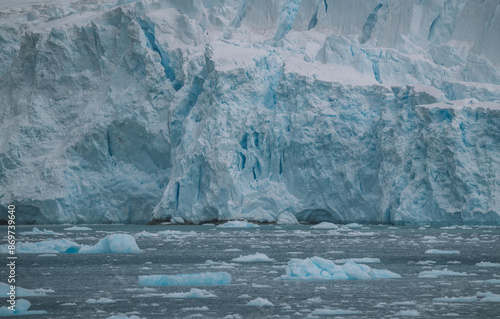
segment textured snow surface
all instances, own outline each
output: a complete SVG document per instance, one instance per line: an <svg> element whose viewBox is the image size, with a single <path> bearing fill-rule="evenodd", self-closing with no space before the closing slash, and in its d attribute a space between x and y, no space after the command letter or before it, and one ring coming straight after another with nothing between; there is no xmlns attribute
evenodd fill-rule
<svg viewBox="0 0 500 319"><path fill-rule="evenodd" d="M361 280L372 279L395 278L401 278L401 276L388 270L382 269L373 269L368 266L350 261L347 262L343 265L336 265L333 261L321 258L322 257L311 257L313 258L299 259L291 259L286 268L286 275L282 275L278 280L303 280L307 281L336 280Z"/></svg>
<svg viewBox="0 0 500 319"><path fill-rule="evenodd" d="M411 224L500 224L500 67L500 7L498 1L401 1L385 0L345 1L223 0L217 1L7 0L0 3L0 177L0 214L6 214L6 205L16 203L19 223L142 223L155 219L181 218L187 222L240 219L274 223L285 211L306 222L358 222Z"/></svg>
<svg viewBox="0 0 500 319"><path fill-rule="evenodd" d="M205 272L207 273L192 274L170 275L159 275L139 276L139 284L145 286L190 286L213 285L229 285L231 282L231 275L225 272L217 273Z"/></svg>

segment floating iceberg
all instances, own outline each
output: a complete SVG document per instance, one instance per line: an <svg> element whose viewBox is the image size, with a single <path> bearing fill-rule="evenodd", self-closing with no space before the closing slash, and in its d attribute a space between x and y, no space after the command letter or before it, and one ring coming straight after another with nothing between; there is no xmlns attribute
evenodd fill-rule
<svg viewBox="0 0 500 319"><path fill-rule="evenodd" d="M246 305L251 306L274 306L274 304L267 299L259 297L257 298L252 300L247 303Z"/></svg>
<svg viewBox="0 0 500 319"><path fill-rule="evenodd" d="M136 253L141 252L133 236L128 234L112 234L100 239L98 243L92 246L85 245L80 248L79 253Z"/></svg>
<svg viewBox="0 0 500 319"><path fill-rule="evenodd" d="M64 230L69 231L91 231L92 229L87 227L81 226L75 226L68 228L64 228Z"/></svg>
<svg viewBox="0 0 500 319"><path fill-rule="evenodd" d="M140 251L133 236L126 234L112 234L100 239L98 243L93 246L81 245L73 241L66 239L53 239L37 242L22 242L16 243L16 253L37 253L46 254L69 253L138 253ZM0 246L0 253L8 253L8 245L5 244Z"/></svg>
<svg viewBox="0 0 500 319"><path fill-rule="evenodd" d="M476 263L476 266L481 267L496 268L500 268L500 263L484 262L483 262Z"/></svg>
<svg viewBox="0 0 500 319"><path fill-rule="evenodd" d="M279 225L298 225L299 223L296 217L292 214L288 212L283 212L278 216L277 223Z"/></svg>
<svg viewBox="0 0 500 319"><path fill-rule="evenodd" d="M435 298L434 297L433 302L444 302L459 303L480 302L500 302L500 295L491 293L492 292L484 292L486 293L477 292L475 296L461 297L454 297L450 298L446 297L442 298Z"/></svg>
<svg viewBox="0 0 500 319"><path fill-rule="evenodd" d="M311 226L311 228L316 229L338 229L339 227L338 225L328 222L321 222L321 223Z"/></svg>
<svg viewBox="0 0 500 319"><path fill-rule="evenodd" d="M166 298L212 298L217 297L217 296L205 290L193 288L188 292L184 293L170 293L164 296Z"/></svg>
<svg viewBox="0 0 500 319"><path fill-rule="evenodd" d="M451 271L446 268L442 270L438 270L424 271L419 273L418 277L421 278L436 278L439 276L470 276L468 275L470 274Z"/></svg>
<svg viewBox="0 0 500 319"><path fill-rule="evenodd" d="M218 226L216 227L227 228L253 228L260 227L259 225L245 221L229 221L225 223Z"/></svg>
<svg viewBox="0 0 500 319"><path fill-rule="evenodd" d="M232 259L232 261L239 262L272 262L275 260L271 258L270 259L267 255L260 253L255 253L255 254L244 256L242 256Z"/></svg>
<svg viewBox="0 0 500 319"><path fill-rule="evenodd" d="M316 309L310 314L314 316L317 315L335 316L350 315L355 315L362 314L362 312L360 311L349 310L339 309Z"/></svg>
<svg viewBox="0 0 500 319"><path fill-rule="evenodd" d="M286 274L276 279L279 280L317 281L328 280L350 280L373 279L401 278L401 276L388 270L380 269L374 269L362 264L358 264L353 262L348 262L343 265L336 265L333 261L321 258L322 257L311 257L313 258L299 259L291 259L286 268Z"/></svg>
<svg viewBox="0 0 500 319"><path fill-rule="evenodd" d="M66 239L51 239L47 240L38 242L20 242L16 243L16 253L45 253L49 254L54 253L76 253L80 250L81 245L73 241ZM8 245L0 245L0 253L8 253Z"/></svg>
<svg viewBox="0 0 500 319"><path fill-rule="evenodd" d="M36 227L34 227L32 231L20 232L20 235L62 235L61 233L57 233L51 230L44 229L43 231L39 229Z"/></svg>
<svg viewBox="0 0 500 319"><path fill-rule="evenodd" d="M103 298L97 299L88 299L84 302L86 303L93 304L105 304L116 303L116 301L111 299L102 297Z"/></svg>
<svg viewBox="0 0 500 319"><path fill-rule="evenodd" d="M28 300L22 299L17 299L16 302L15 311L11 311L6 307L1 307L0 310L0 316L15 316L20 315L18 316L25 315L42 315L47 314L47 312L42 310L27 310L30 308L31 304Z"/></svg>
<svg viewBox="0 0 500 319"><path fill-rule="evenodd" d="M341 259L337 259L333 261L335 263L344 264L348 262L361 263L379 263L381 262L379 258L376 258L364 257L362 258L355 258Z"/></svg>
<svg viewBox="0 0 500 319"><path fill-rule="evenodd" d="M394 316L399 317L409 317L420 316L420 313L416 310L402 310L394 315Z"/></svg>
<svg viewBox="0 0 500 319"><path fill-rule="evenodd" d="M140 317L133 315L129 317L130 316L124 315L118 314L120 315L115 315L105 318L108 319L141 319Z"/></svg>
<svg viewBox="0 0 500 319"><path fill-rule="evenodd" d="M452 250L442 250L434 249L430 249L425 251L426 254L460 254L460 251Z"/></svg>
<svg viewBox="0 0 500 319"><path fill-rule="evenodd" d="M15 291L15 292L16 297L20 297L41 296L45 296L47 291L48 292L53 292L52 290L42 289L36 289L32 290L16 286ZM5 283L0 283L0 296L7 297L8 297L8 293L10 292L10 285L9 285Z"/></svg>
<svg viewBox="0 0 500 319"><path fill-rule="evenodd" d="M140 285L147 286L191 286L214 285L229 285L231 282L231 276L228 272L223 272L215 273L208 272L204 273L192 274L168 275L153 275L139 276L138 281Z"/></svg>

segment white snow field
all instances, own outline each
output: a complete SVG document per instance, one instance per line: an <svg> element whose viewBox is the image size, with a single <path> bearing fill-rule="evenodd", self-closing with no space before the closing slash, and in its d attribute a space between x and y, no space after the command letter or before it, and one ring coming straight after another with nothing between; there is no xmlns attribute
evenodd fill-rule
<svg viewBox="0 0 500 319"><path fill-rule="evenodd" d="M17 203L20 223L144 223L154 219L191 223L242 219L275 223L283 213L290 213L300 222L427 224L481 224L500 225L500 190L498 186L500 128L500 12L498 0L474 1L300 0L168 0L5 0L0 2L0 193L1 214L5 214L5 204Z"/></svg>
<svg viewBox="0 0 500 319"><path fill-rule="evenodd" d="M214 273L210 272L194 274L164 275L152 275L140 276L138 281L140 285L147 286L191 286L214 285L229 285L231 282L231 276L229 273L225 272Z"/></svg>

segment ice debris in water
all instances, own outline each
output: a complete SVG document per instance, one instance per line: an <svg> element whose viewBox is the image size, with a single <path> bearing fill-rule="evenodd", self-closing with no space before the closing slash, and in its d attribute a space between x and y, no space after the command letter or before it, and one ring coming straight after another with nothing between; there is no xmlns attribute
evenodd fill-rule
<svg viewBox="0 0 500 319"><path fill-rule="evenodd" d="M136 253L141 252L133 236L128 234L113 234L99 240L97 244L93 246L89 246L85 245L80 248L79 253Z"/></svg>
<svg viewBox="0 0 500 319"><path fill-rule="evenodd" d="M311 228L316 229L338 229L339 227L338 225L328 222L321 222L321 223L311 226Z"/></svg>
<svg viewBox="0 0 500 319"><path fill-rule="evenodd" d="M407 317L420 316L420 313L416 310L402 310L394 315L394 316Z"/></svg>
<svg viewBox="0 0 500 319"><path fill-rule="evenodd" d="M97 299L93 299L91 298L86 300L85 302L91 304L106 304L115 303L116 301L111 299L102 297L103 298Z"/></svg>
<svg viewBox="0 0 500 319"><path fill-rule="evenodd" d="M246 305L253 306L274 306L273 303L269 301L270 300L263 298L259 297L257 298L252 300L247 303Z"/></svg>
<svg viewBox="0 0 500 319"><path fill-rule="evenodd" d="M41 296L45 296L47 291L48 292L53 292L52 290L44 289L38 289L32 290L16 286L15 290L16 296L17 297ZM5 283L0 283L0 296L7 297L9 292L10 292L10 285Z"/></svg>
<svg viewBox="0 0 500 319"><path fill-rule="evenodd" d="M272 262L275 260L262 253L255 253L255 254L244 256L242 256L232 259L232 261L239 262Z"/></svg>
<svg viewBox="0 0 500 319"><path fill-rule="evenodd" d="M451 271L446 268L442 270L433 270L420 272L418 276L420 278L436 278L439 276L468 276L469 274L463 272L463 273Z"/></svg>
<svg viewBox="0 0 500 319"><path fill-rule="evenodd" d="M291 259L286 268L286 273L287 274L275 279L280 280L289 280L310 281L333 280L381 279L390 278L401 278L400 275L388 270L370 268L369 266L352 262L348 262L343 265L337 265L332 261L319 257L315 257L303 259Z"/></svg>
<svg viewBox="0 0 500 319"><path fill-rule="evenodd" d="M433 302L441 302L460 303L481 302L500 302L500 295L494 294L490 292L480 293L482 292L477 292L476 295L472 296L460 297L453 297L435 298L434 297Z"/></svg>
<svg viewBox="0 0 500 319"><path fill-rule="evenodd" d="M217 297L217 296L207 291L202 289L192 288L189 292L181 293L183 292L174 293L170 293L164 296L166 298L212 298Z"/></svg>
<svg viewBox="0 0 500 319"><path fill-rule="evenodd" d="M130 317L126 315L118 314L119 315L115 315L105 318L108 319L140 319L140 317L134 315L130 316Z"/></svg>
<svg viewBox="0 0 500 319"><path fill-rule="evenodd" d="M500 268L500 263L484 262L483 262L476 263L476 266L481 267L489 267L496 268L496 267Z"/></svg>
<svg viewBox="0 0 500 319"><path fill-rule="evenodd" d="M32 231L20 232L20 235L62 235L61 233L57 233L51 230L44 229L43 231L37 228L38 227L33 227Z"/></svg>
<svg viewBox="0 0 500 319"><path fill-rule="evenodd" d="M292 214L288 212L283 212L285 213L281 213L278 217L277 224L280 225L298 225L299 223L296 217Z"/></svg>
<svg viewBox="0 0 500 319"><path fill-rule="evenodd" d="M19 253L43 253L47 254L58 253L138 253L140 250L133 236L126 234L112 234L100 239L98 243L93 246L81 245L73 241L66 239L53 239L37 242L23 242L17 243L16 252ZM8 253L8 245L0 245L0 253Z"/></svg>
<svg viewBox="0 0 500 319"><path fill-rule="evenodd" d="M138 281L140 285L147 286L190 286L213 285L229 285L231 282L231 276L229 273L225 272L214 273L210 272L206 272L204 273L190 274L168 275L151 275L139 276Z"/></svg>
<svg viewBox="0 0 500 319"><path fill-rule="evenodd" d="M329 316L346 315L355 315L360 314L363 312L351 310L337 309L316 309L310 314L313 315L325 315Z"/></svg>
<svg viewBox="0 0 500 319"><path fill-rule="evenodd" d="M91 231L92 229L87 227L81 226L75 226L68 228L64 228L64 230L69 231Z"/></svg>
<svg viewBox="0 0 500 319"><path fill-rule="evenodd" d="M425 251L426 254L460 254L460 251L452 250L442 250L434 249L430 249Z"/></svg>
<svg viewBox="0 0 500 319"><path fill-rule="evenodd" d="M259 225L245 221L240 221L234 220L236 221L229 221L225 223L218 226L216 227L227 228L253 228L260 227Z"/></svg>
<svg viewBox="0 0 500 319"><path fill-rule="evenodd" d="M15 311L12 311L7 308L9 307L1 307L0 310L0 316L6 316L27 315L36 315L34 314L42 315L47 314L47 312L43 310L27 310L30 308L31 304L28 300L22 299L17 299L16 302Z"/></svg>

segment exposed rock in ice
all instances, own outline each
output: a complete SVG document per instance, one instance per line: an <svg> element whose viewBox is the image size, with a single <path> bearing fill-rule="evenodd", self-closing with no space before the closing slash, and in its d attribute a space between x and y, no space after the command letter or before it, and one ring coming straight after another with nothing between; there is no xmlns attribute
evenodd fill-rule
<svg viewBox="0 0 500 319"><path fill-rule="evenodd" d="M83 245L78 252L81 253L139 253L140 250L133 236L128 234L112 234L100 239L98 243L92 246Z"/></svg>
<svg viewBox="0 0 500 319"><path fill-rule="evenodd" d="M274 306L274 304L267 299L259 297L257 298L252 300L247 303L246 305L251 306Z"/></svg>
<svg viewBox="0 0 500 319"><path fill-rule="evenodd" d="M333 261L321 258L322 257L311 257L313 258L299 259L291 259L286 268L286 275L282 275L278 280L299 280L310 281L333 280L379 279L386 278L401 278L401 276L388 270L380 269L374 269L362 264L358 264L350 261L342 265L336 265Z"/></svg>
<svg viewBox="0 0 500 319"><path fill-rule="evenodd" d="M213 285L229 285L231 282L231 276L228 272L223 272L215 273L208 272L204 273L192 274L168 275L157 275L139 276L138 281L140 285L147 286L190 286Z"/></svg>
<svg viewBox="0 0 500 319"><path fill-rule="evenodd" d="M296 217L292 214L288 212L283 212L278 216L277 223L279 225L295 225L299 224L299 223Z"/></svg>
<svg viewBox="0 0 500 319"><path fill-rule="evenodd" d="M259 225L245 221L229 221L225 223L217 226L217 227L228 228L251 228L260 227Z"/></svg>
<svg viewBox="0 0 500 319"><path fill-rule="evenodd" d="M430 249L425 251L426 254L460 254L460 251L450 250L451 251L446 250Z"/></svg>
<svg viewBox="0 0 500 319"><path fill-rule="evenodd" d="M256 253L250 255L242 256L235 258L231 261L240 262L272 262L275 260L271 258L270 259L267 255L260 253Z"/></svg>

